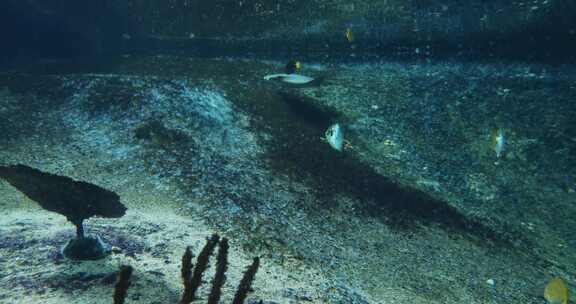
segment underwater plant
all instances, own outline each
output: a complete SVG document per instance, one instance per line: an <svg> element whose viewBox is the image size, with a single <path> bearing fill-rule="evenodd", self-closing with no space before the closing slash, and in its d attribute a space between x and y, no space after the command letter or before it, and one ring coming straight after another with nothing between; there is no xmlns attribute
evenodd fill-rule
<svg viewBox="0 0 576 304"><path fill-rule="evenodd" d="M213 253L216 245L219 245L219 249L216 264L216 271L212 281L212 285L208 299L208 304L218 304L221 296L221 289L224 284L226 278L225 273L227 269L227 258L229 246L227 238L220 238L217 234L213 234L208 240L198 256L194 270L192 273L192 259L193 255L190 247L187 247L182 258L181 272L184 288L184 290L179 304L189 304L196 299L195 294L202 282L202 276L208 265L210 255ZM247 296L248 292L252 291L251 287L257 271L259 267L259 259L257 256L244 273L233 300L232 304L243 304ZM114 294L114 304L123 304L127 294L127 290L130 285L130 277L132 273L132 267L123 265L118 273Z"/></svg>
<svg viewBox="0 0 576 304"><path fill-rule="evenodd" d="M71 259L82 260L93 260L105 257L108 251L107 246L97 237L91 237L85 236L84 231L83 221L94 216L99 216L109 218L119 218L125 214L126 208L120 201L117 194L93 184L74 180L68 177L48 173L23 165L14 165L12 166L0 166L0 177L5 180L32 200L38 203L43 209L61 214L76 226L76 237L68 242L63 249L64 256Z"/></svg>

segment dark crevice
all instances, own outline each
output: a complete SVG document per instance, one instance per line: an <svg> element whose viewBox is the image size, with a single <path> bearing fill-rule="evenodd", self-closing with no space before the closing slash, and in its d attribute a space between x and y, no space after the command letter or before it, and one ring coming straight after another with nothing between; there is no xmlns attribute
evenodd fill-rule
<svg viewBox="0 0 576 304"><path fill-rule="evenodd" d="M433 226L437 225L448 231L470 238L491 243L508 244L507 238L497 233L491 228L465 216L447 202L438 199L420 190L399 184L391 179L376 172L373 167L357 159L352 152L337 152L321 139L326 128L333 122L338 120L338 114L315 106L311 101L283 91L264 113L261 107L255 114L262 117L262 123L268 124L268 130L273 134L275 139L268 146L270 166L274 169L291 176L295 179L313 185L318 201L318 210L330 209L337 195L351 196L364 203L356 208L365 215L378 218L391 227L400 230L418 230L422 225Z"/></svg>
<svg viewBox="0 0 576 304"><path fill-rule="evenodd" d="M298 119L310 125L320 129L324 128L338 119L339 114L329 109L320 109L313 104L313 100L308 98L294 95L284 91L280 91L278 94L289 109L290 112Z"/></svg>

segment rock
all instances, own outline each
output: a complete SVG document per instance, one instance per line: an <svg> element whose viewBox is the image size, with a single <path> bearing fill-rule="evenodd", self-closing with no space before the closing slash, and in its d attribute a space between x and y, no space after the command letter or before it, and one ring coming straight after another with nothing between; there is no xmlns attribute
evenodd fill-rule
<svg viewBox="0 0 576 304"><path fill-rule="evenodd" d="M166 276L165 275L165 274L159 271L152 270L150 270L148 271L146 272L155 276L162 277Z"/></svg>
<svg viewBox="0 0 576 304"><path fill-rule="evenodd" d="M103 258L110 253L109 247L102 242L99 237L84 237L82 238L76 238L69 241L65 246L62 251L65 257L75 260L95 260Z"/></svg>
<svg viewBox="0 0 576 304"><path fill-rule="evenodd" d="M106 275L101 279L101 283L106 285L110 285L116 282L117 272L112 272Z"/></svg>
<svg viewBox="0 0 576 304"><path fill-rule="evenodd" d="M293 299L299 301L313 301L313 296L308 293L305 290L292 288L287 288L283 290L283 296L287 298Z"/></svg>
<svg viewBox="0 0 576 304"><path fill-rule="evenodd" d="M122 249L116 246L112 246L111 249L111 253L115 254L119 254L122 253Z"/></svg>
<svg viewBox="0 0 576 304"><path fill-rule="evenodd" d="M250 298L247 300L247 304L280 304L280 302L273 301L269 300L265 300L254 298Z"/></svg>

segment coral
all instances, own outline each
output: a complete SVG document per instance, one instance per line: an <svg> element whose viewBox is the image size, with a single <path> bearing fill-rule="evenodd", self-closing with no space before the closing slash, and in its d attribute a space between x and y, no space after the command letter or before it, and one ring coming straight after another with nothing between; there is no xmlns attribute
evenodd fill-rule
<svg viewBox="0 0 576 304"><path fill-rule="evenodd" d="M212 282L212 288L208 300L208 304L218 304L221 294L221 289L226 279L225 273L227 269L227 261L228 249L229 247L227 238L222 238L219 244L219 249L217 259L216 268L216 272L214 278Z"/></svg>
<svg viewBox="0 0 576 304"><path fill-rule="evenodd" d="M216 233L206 240L208 241L198 256L193 275L191 270L192 266L192 259L193 255L189 246L187 247L182 258L181 274L184 286L184 290L181 299L180 303L191 303L195 298L195 294L202 282L202 275L208 266L209 258L218 243L219 248L216 265L216 272L212 282L211 291L208 300L208 304L215 304L219 303L221 292L221 288L224 284L226 278L225 273L227 269L227 258L229 246L227 237L221 239ZM233 302L235 304L242 304L251 290L251 286L259 266L259 259L257 256L245 272L237 290ZM121 266L117 279L114 295L114 304L123 304L130 284L129 280L133 269L129 266Z"/></svg>
<svg viewBox="0 0 576 304"><path fill-rule="evenodd" d="M43 209L64 215L68 220L76 225L78 237L83 237L82 221L93 216L100 216L110 218L122 217L125 213L126 209L120 202L117 194L90 183L80 181L76 181L68 177L51 174L40 171L24 165L16 165L12 166L4 166L0 167L0 176L32 200L36 201Z"/></svg>
<svg viewBox="0 0 576 304"><path fill-rule="evenodd" d="M182 258L181 275L183 283L186 287L187 282L189 282L191 275L191 271L193 266L191 261L193 257L192 251L191 250L189 246L188 246Z"/></svg>
<svg viewBox="0 0 576 304"><path fill-rule="evenodd" d="M83 260L88 259L98 259L105 256L105 246L99 238L88 238L84 236L83 220L95 216L100 216L110 218L117 218L123 216L126 210L125 206L121 203L117 194L90 183L74 180L68 177L51 174L23 165L16 165L12 166L0 166L0 176L32 200L36 201L42 208L63 215L76 226L77 238L70 241L64 250L65 255L70 258Z"/></svg>
<svg viewBox="0 0 576 304"><path fill-rule="evenodd" d="M115 286L115 290L113 300L114 298L114 304L123 304L129 287L131 284L130 279L132 274L133 268L130 266L121 266L120 270L117 277L117 281Z"/></svg>
<svg viewBox="0 0 576 304"><path fill-rule="evenodd" d="M259 267L259 258L257 257L253 259L253 262L248 268L244 274L243 278L242 278L234 298L233 304L240 304L244 303L244 301L248 293L251 289L251 286L254 279L257 271Z"/></svg>
<svg viewBox="0 0 576 304"><path fill-rule="evenodd" d="M195 268L191 278L189 280L185 280L184 283L185 289L181 301L182 304L189 304L195 298L195 294L199 287L202 281L202 276L205 270L208 268L209 258L218 243L219 239L218 235L214 234L208 239L207 243L199 254Z"/></svg>

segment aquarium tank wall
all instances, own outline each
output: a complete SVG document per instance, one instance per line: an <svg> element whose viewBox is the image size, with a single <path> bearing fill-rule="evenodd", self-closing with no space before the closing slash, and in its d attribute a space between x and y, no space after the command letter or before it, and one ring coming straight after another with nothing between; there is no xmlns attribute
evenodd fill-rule
<svg viewBox="0 0 576 304"><path fill-rule="evenodd" d="M149 53L181 53L211 56L217 53L227 55L241 53L268 57L299 56L321 59L330 58L368 57L390 56L410 58L442 57L489 58L560 61L574 59L576 9L571 1L393 1L181 1L100 1L96 3L71 3L67 1L19 1L9 0L2 4L3 41L10 46L2 49L3 57L12 56L16 48L40 56L88 56L128 52ZM353 30L355 49L351 50L343 34L347 28Z"/></svg>

